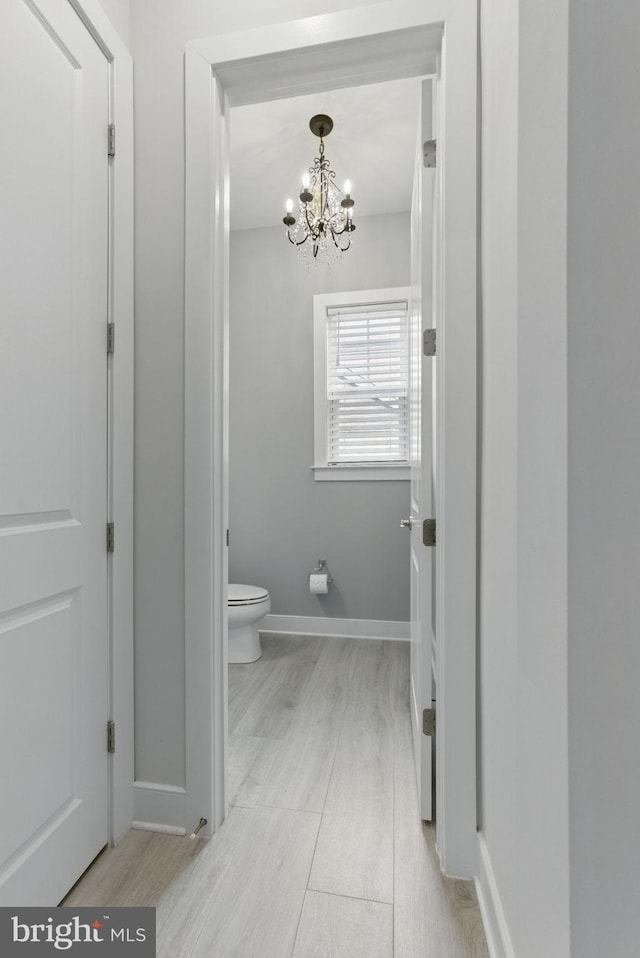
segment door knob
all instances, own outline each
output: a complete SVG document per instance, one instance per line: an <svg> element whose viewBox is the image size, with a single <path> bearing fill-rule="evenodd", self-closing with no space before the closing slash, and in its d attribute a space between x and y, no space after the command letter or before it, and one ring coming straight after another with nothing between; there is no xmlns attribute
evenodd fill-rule
<svg viewBox="0 0 640 958"><path fill-rule="evenodd" d="M402 528L406 528L410 530L412 526L412 517L409 518L400 520L400 525Z"/></svg>

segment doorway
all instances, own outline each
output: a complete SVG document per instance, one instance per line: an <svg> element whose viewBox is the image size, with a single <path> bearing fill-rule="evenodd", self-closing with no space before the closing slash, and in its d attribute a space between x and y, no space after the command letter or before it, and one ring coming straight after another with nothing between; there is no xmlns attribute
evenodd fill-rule
<svg viewBox="0 0 640 958"><path fill-rule="evenodd" d="M408 510L408 441L408 398L378 424L366 402L343 414L350 419L339 440L343 444L356 414L359 434L342 459L391 459L377 469L369 463L357 470L354 461L331 468L326 462L338 453L327 449L326 347L327 309L354 308L358 313L377 298L410 300L410 212L420 97L420 79L405 79L231 108L231 197L229 379L229 582L250 584L269 591L273 608L262 629L311 633L333 627L338 634L408 636L409 594L406 537L398 523ZM287 195L298 198L303 171L311 165L319 143L308 128L311 115L329 113L335 125L324 149L337 185L353 176L356 226L351 247L330 265L308 263L287 239L282 220ZM402 338L399 375L408 377L408 311L389 321L389 336ZM332 581L326 594L310 595L308 576L325 557ZM392 347L377 342L375 357L351 356L355 363L381 364L380 351ZM358 319L355 313L349 321L352 331L363 321L380 326L384 318ZM379 449L385 434L396 430L399 439ZM371 444L361 450L367 428L372 436ZM385 396L370 401L385 410ZM389 387L408 391L407 381ZM385 620L392 631L383 633Z"/></svg>
<svg viewBox="0 0 640 958"><path fill-rule="evenodd" d="M476 13L474 4L403 2L379 6L373 16L371 8L286 24L280 31L265 29L190 43L186 57L186 288L185 478L187 738L187 803L189 820L206 816L215 830L226 814L225 769L227 695L226 680L226 610L228 502L228 451L227 406L229 180L228 175L228 107L320 89L374 82L394 76L439 73L446 92L442 161L444 165L443 273L446 310L442 339L441 460L446 492L440 517L439 596L438 606L444 650L440 659L439 850L443 866L450 875L471 876L475 854L475 291L476 208Z"/></svg>

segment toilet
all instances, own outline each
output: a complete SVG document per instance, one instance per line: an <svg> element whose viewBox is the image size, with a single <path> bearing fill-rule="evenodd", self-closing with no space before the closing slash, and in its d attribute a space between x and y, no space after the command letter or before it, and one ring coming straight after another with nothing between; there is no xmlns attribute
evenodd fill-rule
<svg viewBox="0 0 640 958"><path fill-rule="evenodd" d="M228 584L228 663L251 663L260 658L262 654L258 630L259 622L271 611L271 602L268 590L256 586L241 584Z"/></svg>

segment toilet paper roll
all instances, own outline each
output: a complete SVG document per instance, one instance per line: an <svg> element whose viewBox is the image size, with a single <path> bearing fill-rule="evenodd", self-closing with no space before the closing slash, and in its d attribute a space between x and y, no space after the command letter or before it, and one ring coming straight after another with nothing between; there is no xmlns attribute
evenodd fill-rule
<svg viewBox="0 0 640 958"><path fill-rule="evenodd" d="M328 594L328 574L324 573L311 573L309 576L309 590L311 594Z"/></svg>

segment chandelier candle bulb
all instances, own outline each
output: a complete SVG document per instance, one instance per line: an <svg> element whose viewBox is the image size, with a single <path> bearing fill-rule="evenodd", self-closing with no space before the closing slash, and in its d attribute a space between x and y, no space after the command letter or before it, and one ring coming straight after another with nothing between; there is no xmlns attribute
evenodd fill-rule
<svg viewBox="0 0 640 958"><path fill-rule="evenodd" d="M290 198L286 202L286 214L284 218L283 217L283 222L288 229L293 226L294 226L296 222L295 218L292 214L293 206L293 202Z"/></svg>
<svg viewBox="0 0 640 958"><path fill-rule="evenodd" d="M307 204L313 201L313 195L309 189L311 180L308 172L305 172L302 177L302 190L300 194L300 199L303 204Z"/></svg>
<svg viewBox="0 0 640 958"><path fill-rule="evenodd" d="M353 211L354 202L351 197L351 190L352 186L351 181L347 179L344 184L345 197L341 200L341 207L347 211L347 229L350 230L351 226L349 221Z"/></svg>

